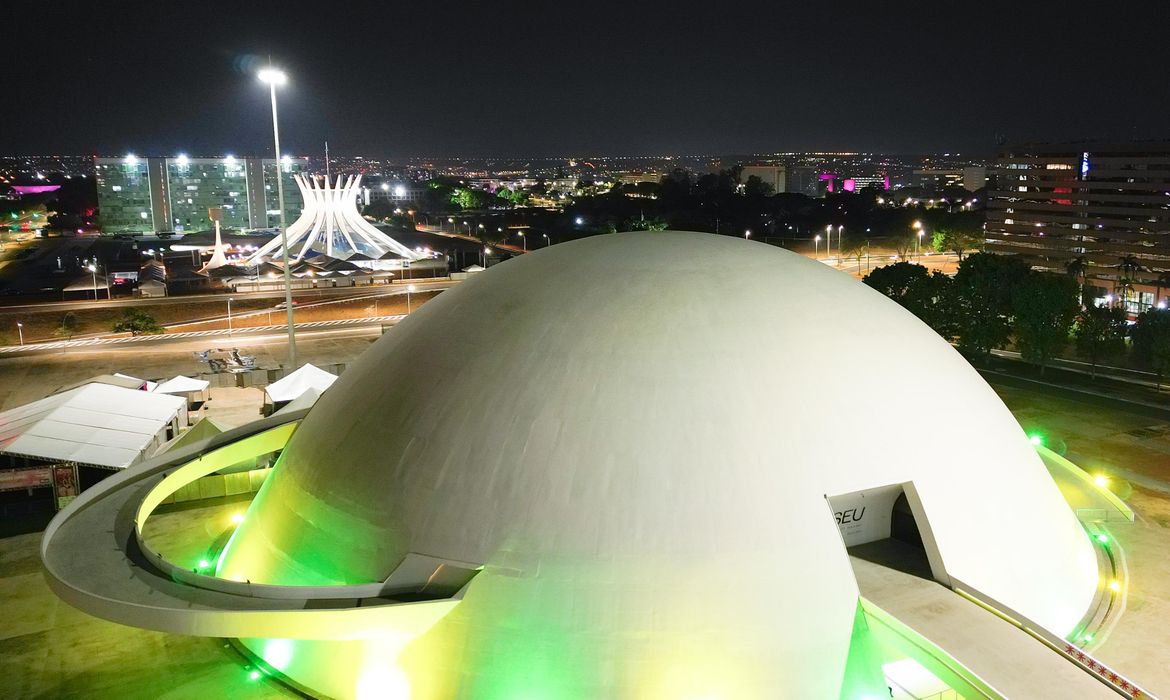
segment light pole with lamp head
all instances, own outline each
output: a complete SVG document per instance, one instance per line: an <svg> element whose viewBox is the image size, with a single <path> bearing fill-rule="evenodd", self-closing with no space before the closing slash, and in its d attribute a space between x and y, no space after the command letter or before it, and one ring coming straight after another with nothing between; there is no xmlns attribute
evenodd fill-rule
<svg viewBox="0 0 1170 700"><path fill-rule="evenodd" d="M274 145L282 257L284 271L285 297L290 368L295 370L297 365L294 324L294 315L291 291L291 267L287 240L286 223L281 166L282 162L279 141L278 119L276 95L276 86L287 84L287 75L282 71L270 66L261 70L258 75L259 79L269 85L274 138Z"/></svg>
<svg viewBox="0 0 1170 700"><path fill-rule="evenodd" d="M486 247L483 249L484 255L484 264L483 266L486 270L487 266L487 258L491 251L490 247Z"/></svg>
<svg viewBox="0 0 1170 700"><path fill-rule="evenodd" d="M546 234L542 234L543 237L546 241L546 247L547 247L551 244L551 240L548 234L544 233Z"/></svg>
<svg viewBox="0 0 1170 700"><path fill-rule="evenodd" d="M819 259L819 241L821 240L821 236L818 234L814 236L814 259Z"/></svg>
<svg viewBox="0 0 1170 700"><path fill-rule="evenodd" d="M94 296L95 302L98 298L98 293L96 285L96 265L91 264L86 267L91 271Z"/></svg>
<svg viewBox="0 0 1170 700"><path fill-rule="evenodd" d="M838 229L838 257L837 261L840 265L843 246L842 238L844 226L839 224Z"/></svg>
<svg viewBox="0 0 1170 700"><path fill-rule="evenodd" d="M748 239L750 239L751 233L750 229L746 230L745 231L745 240Z"/></svg>
<svg viewBox="0 0 1170 700"><path fill-rule="evenodd" d="M23 325L21 321L16 323L18 330L19 338L19 342L22 347L24 345L23 336Z"/></svg>
<svg viewBox="0 0 1170 700"><path fill-rule="evenodd" d="M523 248L523 251L526 252L527 251L526 244L526 239L525 235L523 231L518 232L518 234L521 239Z"/></svg>

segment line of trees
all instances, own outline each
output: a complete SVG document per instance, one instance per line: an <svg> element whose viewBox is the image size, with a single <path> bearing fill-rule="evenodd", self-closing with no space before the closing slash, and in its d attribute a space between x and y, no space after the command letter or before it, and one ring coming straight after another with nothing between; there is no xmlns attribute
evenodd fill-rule
<svg viewBox="0 0 1170 700"><path fill-rule="evenodd" d="M864 278L865 283L902 305L976 361L985 362L992 351L1014 345L1025 361L1038 365L1042 374L1048 365L1071 345L1076 354L1091 365L1094 377L1099 364L1122 360L1128 353L1136 363L1154 372L1160 380L1170 369L1170 310L1152 308L1139 315L1132 327L1124 308L1089 299L1082 305L1082 281L1075 275L1034 271L1014 257L974 252L963 259L954 278L905 261L877 268Z"/></svg>

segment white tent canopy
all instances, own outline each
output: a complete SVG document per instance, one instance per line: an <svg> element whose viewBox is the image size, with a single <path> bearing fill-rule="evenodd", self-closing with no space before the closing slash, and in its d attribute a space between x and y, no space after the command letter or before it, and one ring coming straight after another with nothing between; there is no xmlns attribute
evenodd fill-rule
<svg viewBox="0 0 1170 700"><path fill-rule="evenodd" d="M298 410L310 408L314 405L322 393L315 388L309 388L295 399L289 402L275 413L290 413Z"/></svg>
<svg viewBox="0 0 1170 700"><path fill-rule="evenodd" d="M310 364L306 364L282 379L267 386L265 391L269 398L274 404L293 401L312 388L322 393L337 380L337 376Z"/></svg>
<svg viewBox="0 0 1170 700"><path fill-rule="evenodd" d="M168 424L186 411L186 401L181 397L156 394L99 383L92 383L7 411L0 413L0 453L46 460L68 461L111 468L124 468L136 462L152 444L156 443Z"/></svg>
<svg viewBox="0 0 1170 700"><path fill-rule="evenodd" d="M190 377L179 375L160 384L154 389L155 393L164 394L181 394L206 390L209 386L210 382L206 380L195 379Z"/></svg>

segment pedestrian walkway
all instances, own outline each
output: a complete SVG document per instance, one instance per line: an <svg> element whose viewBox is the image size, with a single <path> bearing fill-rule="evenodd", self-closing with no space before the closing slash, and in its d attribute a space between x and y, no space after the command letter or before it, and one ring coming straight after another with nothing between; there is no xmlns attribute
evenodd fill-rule
<svg viewBox="0 0 1170 700"><path fill-rule="evenodd" d="M1079 700L1117 700L1118 694L1025 632L971 601L937 583L857 558L851 558L861 594L949 654L1007 698L1075 698Z"/></svg>

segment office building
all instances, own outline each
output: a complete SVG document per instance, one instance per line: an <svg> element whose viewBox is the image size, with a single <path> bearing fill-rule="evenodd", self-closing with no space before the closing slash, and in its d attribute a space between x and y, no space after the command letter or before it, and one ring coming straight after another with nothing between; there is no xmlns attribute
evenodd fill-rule
<svg viewBox="0 0 1170 700"><path fill-rule="evenodd" d="M750 177L757 177L763 182L771 186L773 193L780 193L786 191L786 168L783 166L769 165L744 165L741 170L740 177L741 182L746 183Z"/></svg>
<svg viewBox="0 0 1170 700"><path fill-rule="evenodd" d="M224 214L223 226L228 229L259 229L280 226L276 177L277 165L274 159L224 157L220 158L195 158L182 155L173 158L128 156L116 158L96 157L95 168L101 229L105 233L151 233L174 232L185 233L208 230L213 227L207 213L209 208L221 208ZM286 223L296 220L301 204L293 176L308 169L308 159L284 157L280 168L284 182Z"/></svg>
<svg viewBox="0 0 1170 700"><path fill-rule="evenodd" d="M1115 295L1133 313L1165 300L1170 289L1165 280L1170 264L1170 142L1078 143L1031 144L1011 147L1000 153L994 172L999 181L988 202L986 235L988 251L1022 256L1033 268L1078 275L1090 289L1091 296Z"/></svg>

